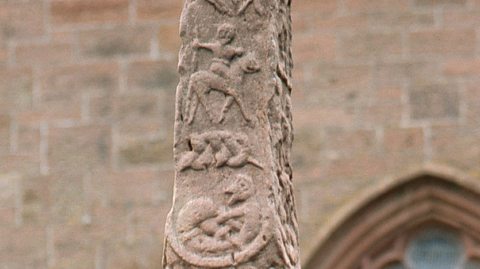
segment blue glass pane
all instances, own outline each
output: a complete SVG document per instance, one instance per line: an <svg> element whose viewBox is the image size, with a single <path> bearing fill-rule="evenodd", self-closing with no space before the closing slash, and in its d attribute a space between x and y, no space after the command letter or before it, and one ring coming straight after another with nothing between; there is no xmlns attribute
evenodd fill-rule
<svg viewBox="0 0 480 269"><path fill-rule="evenodd" d="M471 260L473 261L469 261L464 268L465 269L480 269L480 261L476 260Z"/></svg>
<svg viewBox="0 0 480 269"><path fill-rule="evenodd" d="M385 267L384 269L405 269L405 268L402 264L398 263L393 263L395 264L391 264Z"/></svg>
<svg viewBox="0 0 480 269"><path fill-rule="evenodd" d="M440 230L430 230L420 235L412 241L407 253L408 260L411 265L412 269L453 269L458 268L458 265L461 264L463 257L463 247L459 239L453 234Z"/></svg>

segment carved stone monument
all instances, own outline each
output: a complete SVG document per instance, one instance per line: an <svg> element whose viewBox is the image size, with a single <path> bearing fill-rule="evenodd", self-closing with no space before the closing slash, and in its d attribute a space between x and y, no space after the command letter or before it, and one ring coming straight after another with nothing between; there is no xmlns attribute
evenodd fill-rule
<svg viewBox="0 0 480 269"><path fill-rule="evenodd" d="M200 268L278 269L289 268L300 268L298 245L298 229L293 192L290 153L293 138L290 101L292 60L290 51L291 35L290 6L291 0L186 0L181 21L181 35L183 42L180 54L179 70L181 77L177 90L174 153L176 169L174 204L167 221L164 267L169 269Z"/></svg>

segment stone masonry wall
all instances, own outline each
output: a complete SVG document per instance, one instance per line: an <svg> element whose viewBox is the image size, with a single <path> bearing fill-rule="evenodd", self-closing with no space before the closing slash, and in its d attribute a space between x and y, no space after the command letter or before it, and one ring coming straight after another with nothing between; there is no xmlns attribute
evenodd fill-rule
<svg viewBox="0 0 480 269"><path fill-rule="evenodd" d="M34 269L140 269L160 268L165 217L171 205L173 177L172 149L175 89L177 82L178 22L183 0L0 0L0 269ZM294 146L294 170L301 234L302 256L306 259L315 243L314 236L341 207L355 202L356 195L387 177L401 174L431 162L446 165L480 178L480 0L293 0L295 82L293 94L295 139Z"/></svg>
<svg viewBox="0 0 480 269"><path fill-rule="evenodd" d="M480 0L321 0L298 1L294 7L294 35L295 89L293 94L295 138L293 156L299 211L302 254L307 257L315 240L309 240L343 206L355 203L358 194L389 177L402 176L429 163L445 165L480 178L480 55Z"/></svg>
<svg viewBox="0 0 480 269"><path fill-rule="evenodd" d="M164 222L171 203L173 180L172 150L175 90L177 84L178 20L182 2L175 0L48 0L0 0L0 176L0 268L16 269L39 268L91 269L124 268L160 268L162 255Z"/></svg>

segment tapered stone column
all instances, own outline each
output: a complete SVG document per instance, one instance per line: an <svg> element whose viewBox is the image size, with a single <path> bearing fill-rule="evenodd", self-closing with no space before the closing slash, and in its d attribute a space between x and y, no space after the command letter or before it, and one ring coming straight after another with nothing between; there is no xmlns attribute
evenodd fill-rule
<svg viewBox="0 0 480 269"><path fill-rule="evenodd" d="M268 269L299 268L298 231L293 193L290 153L293 138L290 100L292 59L290 49L291 39L290 0L186 0L181 20L181 35L183 42L180 54L179 70L181 77L177 90L174 153L176 168L174 203L166 224L166 240L164 262L164 268L223 268Z"/></svg>

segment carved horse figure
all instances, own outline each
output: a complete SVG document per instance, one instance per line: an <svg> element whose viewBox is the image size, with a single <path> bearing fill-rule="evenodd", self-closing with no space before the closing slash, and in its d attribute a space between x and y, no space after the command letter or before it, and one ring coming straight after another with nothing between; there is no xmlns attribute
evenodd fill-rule
<svg viewBox="0 0 480 269"><path fill-rule="evenodd" d="M243 117L249 123L251 120L246 112L244 104L239 95L236 89L231 87L232 84L238 87L243 80L244 74L254 73L259 71L260 69L253 54L248 54L232 64L227 74L228 78L223 77L210 71L198 71L191 76L187 94L186 109L186 120L188 124L192 123L199 105L202 105L205 109L209 118L212 122L221 123L224 119L226 113L233 103L234 102L237 104ZM226 99L219 118L215 121L211 110L208 106L207 101L208 94L212 91L220 92L226 95Z"/></svg>
<svg viewBox="0 0 480 269"><path fill-rule="evenodd" d="M248 122L252 122L246 112L244 104L237 92L237 88L241 86L245 74L251 74L259 71L260 67L253 54L250 53L245 55L243 49L230 45L235 37L235 28L229 24L223 24L218 29L216 38L217 40L211 43L199 43L198 40L194 40L194 47L198 49L202 48L210 51L214 54L209 70L201 70L191 75L188 87L185 116L187 124L192 123L199 105L204 107L211 122L221 123L224 119L226 113L234 102L237 104L243 117ZM215 120L208 105L208 94L212 91L222 92L226 97L226 99L219 118Z"/></svg>

